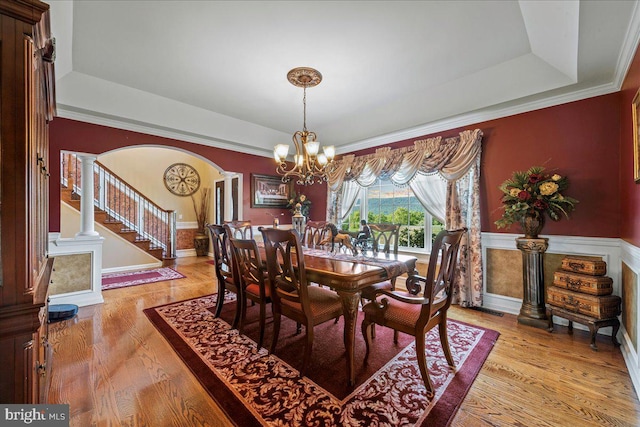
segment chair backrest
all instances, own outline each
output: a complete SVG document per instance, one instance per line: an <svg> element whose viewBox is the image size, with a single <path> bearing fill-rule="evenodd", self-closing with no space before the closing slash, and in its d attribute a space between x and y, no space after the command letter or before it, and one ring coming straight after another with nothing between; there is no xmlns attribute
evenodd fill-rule
<svg viewBox="0 0 640 427"><path fill-rule="evenodd" d="M251 221L248 220L244 221L235 220L233 221L225 221L224 224L228 226L231 233L229 238L242 239L246 240L249 239L253 239L253 231L251 225Z"/></svg>
<svg viewBox="0 0 640 427"><path fill-rule="evenodd" d="M264 243L268 275L271 288L271 293L274 309L280 311L281 307L280 300L285 299L300 304L306 317L311 317L308 293L303 251L296 231L271 228L267 229L260 227Z"/></svg>
<svg viewBox="0 0 640 427"><path fill-rule="evenodd" d="M398 253L399 237L399 232L400 226L397 224L370 224L369 225L371 231L372 241L372 247L375 252L391 253L396 254Z"/></svg>
<svg viewBox="0 0 640 427"><path fill-rule="evenodd" d="M228 232L224 226L216 224L207 224L206 227L209 231L214 251L214 260L216 276L221 282L228 278L234 279L234 271L232 263L230 244L228 238Z"/></svg>
<svg viewBox="0 0 640 427"><path fill-rule="evenodd" d="M318 246L319 242L323 240L328 234L328 230L326 229L327 221L307 221L305 228L304 235L302 240L305 246L312 247Z"/></svg>
<svg viewBox="0 0 640 427"><path fill-rule="evenodd" d="M265 281L265 267L262 261L258 247L255 240L251 239L239 239L231 238L230 241L233 251L233 257L238 275L238 281L244 289L245 287L252 283L258 284L261 289L261 297L265 297L262 285Z"/></svg>
<svg viewBox="0 0 640 427"><path fill-rule="evenodd" d="M452 231L443 230L437 235L432 247L425 284L424 298L430 298L429 311L429 318L439 311L448 309L451 303L452 293L452 288L456 275L459 248L463 237L466 233L468 229L465 228Z"/></svg>

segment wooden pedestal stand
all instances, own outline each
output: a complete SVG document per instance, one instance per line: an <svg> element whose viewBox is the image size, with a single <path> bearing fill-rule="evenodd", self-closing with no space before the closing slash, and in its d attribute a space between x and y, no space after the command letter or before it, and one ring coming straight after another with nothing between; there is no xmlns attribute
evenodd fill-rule
<svg viewBox="0 0 640 427"><path fill-rule="evenodd" d="M548 247L548 239L544 238L516 238L517 248L522 251L523 263L523 302L518 318L518 323L543 329L548 329L545 301L544 272L543 260L544 262L544 253Z"/></svg>

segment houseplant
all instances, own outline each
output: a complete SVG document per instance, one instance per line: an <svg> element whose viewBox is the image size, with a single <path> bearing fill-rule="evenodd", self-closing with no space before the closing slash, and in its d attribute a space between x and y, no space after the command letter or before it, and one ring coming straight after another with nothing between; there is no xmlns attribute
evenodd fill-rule
<svg viewBox="0 0 640 427"><path fill-rule="evenodd" d="M205 227L207 222L208 207L209 203L210 189L204 186L199 192L199 201L197 201L193 194L191 197L196 217L197 227L197 231L194 240L194 245L197 256L203 256L207 255L209 247L209 238L205 231Z"/></svg>
<svg viewBox="0 0 640 427"><path fill-rule="evenodd" d="M525 238L537 238L544 224L545 216L549 216L554 221L560 220L563 215L569 219L569 213L573 211L578 200L561 194L568 188L568 180L566 176L544 173L544 167L535 166L524 172L518 171L513 173L512 177L501 184L499 188L503 193L502 199L504 211L502 218L494 222L498 228L508 228L514 223L520 223L525 234Z"/></svg>

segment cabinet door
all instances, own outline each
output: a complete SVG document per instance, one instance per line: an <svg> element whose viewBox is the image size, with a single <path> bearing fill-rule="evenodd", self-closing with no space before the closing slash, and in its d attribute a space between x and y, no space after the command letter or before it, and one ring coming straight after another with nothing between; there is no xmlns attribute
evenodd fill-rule
<svg viewBox="0 0 640 427"><path fill-rule="evenodd" d="M48 153L48 137L45 107L45 91L43 75L43 62L40 55L34 55L34 41L29 37L25 36L24 44L25 62L25 100L27 108L26 138L27 174L27 190L28 198L27 221L28 231L30 276L28 282L29 291L36 291L35 287L41 280L46 261L48 238L48 169L47 165Z"/></svg>

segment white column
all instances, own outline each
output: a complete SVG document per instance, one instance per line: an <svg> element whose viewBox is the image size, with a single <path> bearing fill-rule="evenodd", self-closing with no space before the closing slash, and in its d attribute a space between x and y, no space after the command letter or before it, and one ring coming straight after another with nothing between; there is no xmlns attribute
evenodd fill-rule
<svg viewBox="0 0 640 427"><path fill-rule="evenodd" d="M82 191L81 198L80 221L81 219L80 231L76 233L76 237L90 237L99 236L99 233L95 231L94 224L94 174L93 169L96 158L95 156L78 155L82 165L81 174L81 187Z"/></svg>
<svg viewBox="0 0 640 427"><path fill-rule="evenodd" d="M223 213L224 221L231 221L232 219L233 210L232 187L232 179L235 173L228 172L224 172L224 211Z"/></svg>

